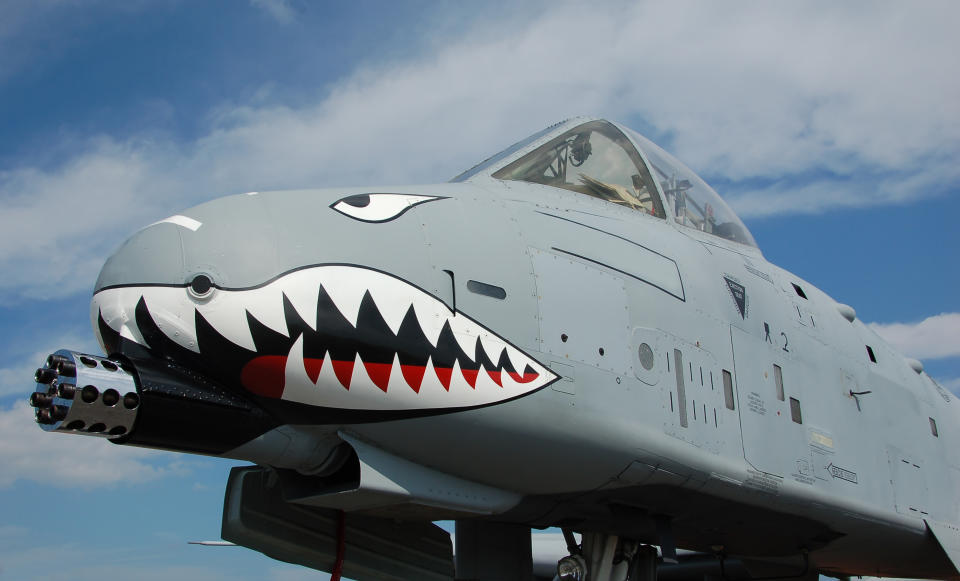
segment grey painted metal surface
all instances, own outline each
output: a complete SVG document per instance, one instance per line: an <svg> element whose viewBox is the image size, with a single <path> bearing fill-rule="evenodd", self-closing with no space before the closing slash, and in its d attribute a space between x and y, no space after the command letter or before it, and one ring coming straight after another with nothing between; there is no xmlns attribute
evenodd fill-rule
<svg viewBox="0 0 960 581"><path fill-rule="evenodd" d="M226 540L258 550L276 559L324 570L331 570L336 562L339 539L338 528L338 510L307 508L286 502L276 480L267 470L252 468L233 468L230 475L225 500L222 535ZM447 532L428 522L408 523L360 515L352 515L344 521L345 559L343 569L344 576L360 580L392 581L413 579L434 580L453 580L452 542Z"/></svg>
<svg viewBox="0 0 960 581"><path fill-rule="evenodd" d="M104 350L138 362L162 358L223 386L276 420L273 431L220 452L324 479L351 466L339 442L362 458L397 458L376 505L377 513L412 519L483 511L503 522L539 527L558 525L656 544L665 517L679 547L773 561L808 555L812 567L827 574L954 577L960 508L957 404L955 398L814 285L766 261L741 222L708 186L668 154L625 128L582 118L560 124L446 184L259 193L213 200L141 230L109 259L98 280L90 314ZM342 491L312 501L316 505L368 510ZM502 501L442 500L458 485ZM591 149L591 128L604 127ZM607 151L617 163L598 164ZM587 176L576 168L600 168Z"/></svg>

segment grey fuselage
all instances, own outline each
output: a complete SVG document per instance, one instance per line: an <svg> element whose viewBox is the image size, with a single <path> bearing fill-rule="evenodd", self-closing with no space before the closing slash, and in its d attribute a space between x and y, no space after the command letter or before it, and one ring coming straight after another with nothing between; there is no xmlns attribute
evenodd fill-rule
<svg viewBox="0 0 960 581"><path fill-rule="evenodd" d="M94 296L94 325L102 333L103 299L110 290L168 287L187 293L192 279L203 273L224 296L233 288L251 292L286 274L321 265L352 265L404 281L504 341L515 364L528 356L531 382L520 369L501 397L491 382L447 406L442 391L423 409L407 393L397 414L373 395L354 405L302 399L270 411L279 424L310 437L353 440L423 469L504 494L484 511L482 501L472 505L476 514L537 527L565 525L656 542L658 517L670 518L679 547L763 558L785 558L807 551L817 570L842 574L930 577L956 576L943 536L960 524L957 402L954 398L817 287L766 261L758 249L675 223L668 203L665 218L595 197L546 185L493 178L491 169L457 183L419 186L265 192L216 199L138 232L105 265ZM433 198L403 198L406 210L385 220L359 220L333 208L346 197L380 193ZM267 463L296 452L245 443L219 454ZM143 330L130 322L123 342L151 348ZM112 329L136 319L134 304L117 306ZM504 164L543 142L563 127L505 156ZM202 307L215 317L216 294ZM506 373L500 367L480 366L479 373ZM359 374L364 359L361 355L351 373ZM388 398L396 384L380 387ZM437 498L423 504L443 507Z"/></svg>

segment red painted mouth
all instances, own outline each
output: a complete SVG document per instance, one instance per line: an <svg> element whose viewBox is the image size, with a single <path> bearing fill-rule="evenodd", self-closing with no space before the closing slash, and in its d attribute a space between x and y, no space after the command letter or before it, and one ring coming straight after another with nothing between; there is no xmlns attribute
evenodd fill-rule
<svg viewBox="0 0 960 581"><path fill-rule="evenodd" d="M241 381L245 388L255 394L272 398L281 398L284 390L288 356L274 355L263 355L253 359L244 366L241 372ZM326 358L304 358L303 362L307 375L315 384L318 380L323 367L328 360L338 380L344 389L349 390L351 385L355 361L344 361ZM394 364L362 362L368 377L383 392L387 392L390 378L394 370ZM498 386L503 387L502 373L506 372L516 384L526 384L534 381L540 376L528 365L523 374L501 368L483 369ZM405 382L415 393L419 393L427 370L427 365L400 364L399 368ZM454 369L450 367L434 367L435 376L444 388L449 391ZM461 368L460 372L464 380L471 388L475 388L480 369Z"/></svg>

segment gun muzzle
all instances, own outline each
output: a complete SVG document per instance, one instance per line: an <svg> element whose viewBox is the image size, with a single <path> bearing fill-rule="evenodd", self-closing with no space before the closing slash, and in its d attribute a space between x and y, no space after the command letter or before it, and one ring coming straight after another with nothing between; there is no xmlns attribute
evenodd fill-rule
<svg viewBox="0 0 960 581"><path fill-rule="evenodd" d="M36 390L30 397L30 405L35 408L37 421L44 430L76 433L111 438L118 438L130 432L136 420L140 401L134 374L127 364L106 358L61 349L48 357L45 365L35 372Z"/></svg>

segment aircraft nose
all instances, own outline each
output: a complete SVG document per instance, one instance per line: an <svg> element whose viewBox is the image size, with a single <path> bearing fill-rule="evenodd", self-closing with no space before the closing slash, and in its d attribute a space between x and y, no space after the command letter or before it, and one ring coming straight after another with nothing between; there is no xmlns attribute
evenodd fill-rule
<svg viewBox="0 0 960 581"><path fill-rule="evenodd" d="M136 233L121 246L104 264L95 286L95 293L105 288L136 284L166 284L184 282L184 255L180 231L182 227L172 222L164 221L150 226Z"/></svg>
<svg viewBox="0 0 960 581"><path fill-rule="evenodd" d="M198 304L216 303L214 289L256 286L276 274L276 243L271 220L256 196L242 195L213 200L157 222L134 234L105 263L96 284L91 306L91 323L107 354L117 350L120 336L143 346L147 343L137 320L137 308L148 288L155 294L151 311L165 332L170 331L174 340L190 350L197 349L192 309ZM104 323L113 330L104 336Z"/></svg>
<svg viewBox="0 0 960 581"><path fill-rule="evenodd" d="M109 258L101 269L90 305L91 324L101 346L108 355L118 349L118 344L103 333L100 323L102 317L106 316L123 337L138 337L130 330L136 328L134 304L128 304L130 297L103 293L108 289L121 289L138 285L160 285L184 282L185 272L183 247L178 225L171 222L160 222L142 229L130 238Z"/></svg>
<svg viewBox="0 0 960 581"><path fill-rule="evenodd" d="M204 278L217 287L244 287L259 284L277 273L276 233L269 210L256 195L240 195L216 199L188 209L145 228L131 237L105 264L96 285L95 293L107 287L157 285L190 285L196 277Z"/></svg>

